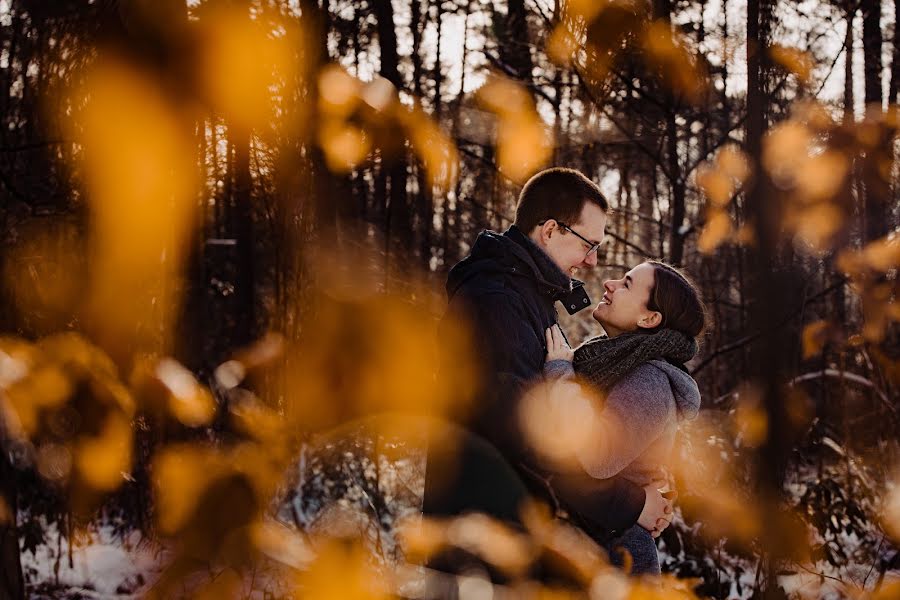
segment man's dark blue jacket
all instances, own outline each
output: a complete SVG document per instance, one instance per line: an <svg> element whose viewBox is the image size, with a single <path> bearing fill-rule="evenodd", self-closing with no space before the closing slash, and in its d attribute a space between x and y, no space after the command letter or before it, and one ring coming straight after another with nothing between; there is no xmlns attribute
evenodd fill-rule
<svg viewBox="0 0 900 600"><path fill-rule="evenodd" d="M518 405L524 388L541 378L546 353L545 330L559 321L554 302L574 298L587 305L586 295L573 294L573 286L583 285L569 278L524 232L513 226L502 234L486 230L480 234L467 257L451 269L447 283L449 306L442 327L463 318L473 327L475 349L482 376L481 386L474 410L463 425L494 445L519 474L531 493L556 504L593 537L599 541L634 524L643 508L645 497L644 489L622 479L596 480L583 473L556 473L536 461L518 427ZM432 471L432 456L430 452L426 480L425 512L444 503L431 495L429 481L439 474ZM486 510L484 506L464 507L467 499L455 498L454 511ZM466 490L462 472L458 485L449 487L457 494L472 494L472 490Z"/></svg>

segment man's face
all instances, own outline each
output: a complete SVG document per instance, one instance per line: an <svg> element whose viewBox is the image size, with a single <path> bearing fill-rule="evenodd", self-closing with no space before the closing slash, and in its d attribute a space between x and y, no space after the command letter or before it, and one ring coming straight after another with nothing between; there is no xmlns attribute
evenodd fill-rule
<svg viewBox="0 0 900 600"><path fill-rule="evenodd" d="M565 223L571 228L573 233L559 226L556 221L550 221L541 229L540 236L543 248L555 263L571 277L575 277L578 270L596 267L598 261L597 252L588 253L592 245L602 243L604 239L607 220L607 214L597 205L591 202L585 202L580 217L576 223ZM582 236L587 242L577 236Z"/></svg>

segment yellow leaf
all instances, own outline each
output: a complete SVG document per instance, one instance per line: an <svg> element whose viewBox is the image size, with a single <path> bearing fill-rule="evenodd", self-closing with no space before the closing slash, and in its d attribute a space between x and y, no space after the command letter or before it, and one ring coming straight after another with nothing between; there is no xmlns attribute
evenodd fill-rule
<svg viewBox="0 0 900 600"><path fill-rule="evenodd" d="M900 266L900 236L887 237L871 242L863 248L863 257L869 267L877 271L884 272Z"/></svg>
<svg viewBox="0 0 900 600"><path fill-rule="evenodd" d="M207 389L199 384L191 372L172 358L164 358L157 364L155 372L157 378L165 387L168 393L168 407L170 412L175 418L186 426L193 427L208 424L212 419L215 413L215 405L211 395Z"/></svg>
<svg viewBox="0 0 900 600"><path fill-rule="evenodd" d="M471 514L452 520L446 530L447 541L454 546L468 551L482 557L491 564L512 576L523 575L535 556L533 550L526 536L515 532L500 522L482 514Z"/></svg>
<svg viewBox="0 0 900 600"><path fill-rule="evenodd" d="M787 70L796 75L804 83L808 83L815 63L811 56L807 53L798 49L779 45L770 46L769 52L773 60Z"/></svg>
<svg viewBox="0 0 900 600"><path fill-rule="evenodd" d="M328 169L336 173L347 173L357 166L366 156L371 148L371 141L364 131L357 126L334 120L327 119L321 126L319 130L319 143L324 153Z"/></svg>
<svg viewBox="0 0 900 600"><path fill-rule="evenodd" d="M890 536L896 541L900 541L900 482L894 480L884 500L882 517L881 520Z"/></svg>
<svg viewBox="0 0 900 600"><path fill-rule="evenodd" d="M477 90L476 96L480 104L489 110L501 116L515 116L523 113L527 113L533 110L533 101L530 95L522 85L507 78L497 76L493 76Z"/></svg>
<svg viewBox="0 0 900 600"><path fill-rule="evenodd" d="M12 512L8 504L4 498L0 496L0 525L5 525L9 523L13 517Z"/></svg>
<svg viewBox="0 0 900 600"><path fill-rule="evenodd" d="M650 24L644 31L643 41L647 57L651 64L658 67L664 81L674 92L683 94L687 99L693 102L700 102L707 88L707 79L691 52L686 48L686 40L673 31L671 24L663 20L659 20Z"/></svg>
<svg viewBox="0 0 900 600"><path fill-rule="evenodd" d="M274 101L282 94L275 91L294 80L299 70L296 58L284 35L276 35L277 24L269 30L262 20L250 19L246 10L219 9L207 13L198 23L200 45L201 81L209 99L224 115L231 126L247 131L264 126L276 115Z"/></svg>
<svg viewBox="0 0 900 600"><path fill-rule="evenodd" d="M223 460L213 450L186 445L170 445L160 451L154 459L152 469L157 507L157 519L161 533L168 535L174 534L187 522L195 508L197 502L211 481L220 475L224 470Z"/></svg>
<svg viewBox="0 0 900 600"><path fill-rule="evenodd" d="M400 117L409 133L409 137L413 148L425 167L427 181L430 186L437 186L446 192L455 185L458 175L459 156L456 147L451 139L426 115L419 108L409 111L400 112Z"/></svg>
<svg viewBox="0 0 900 600"><path fill-rule="evenodd" d="M723 147L716 155L716 164L723 174L740 182L744 182L750 174L750 167L749 162L744 152L734 144L730 144Z"/></svg>
<svg viewBox="0 0 900 600"><path fill-rule="evenodd" d="M712 204L717 207L723 207L727 206L731 199L734 192L734 186L731 179L721 170L715 170L711 168L705 168L698 171L696 176L698 185L703 191Z"/></svg>
<svg viewBox="0 0 900 600"><path fill-rule="evenodd" d="M497 157L500 169L516 182L524 182L541 168L546 165L552 154L552 143L549 130L541 120L536 113L527 113L502 120L499 126Z"/></svg>
<svg viewBox="0 0 900 600"><path fill-rule="evenodd" d="M821 320L808 324L804 327L802 335L803 355L803 359L806 360L821 353L827 338L828 329L829 325L827 321Z"/></svg>
<svg viewBox="0 0 900 600"><path fill-rule="evenodd" d="M251 526L250 537L254 544L262 553L271 558L296 569L302 569L309 565L315 558L315 554L309 546L297 532L273 521L257 522Z"/></svg>
<svg viewBox="0 0 900 600"><path fill-rule="evenodd" d="M800 240L806 243L812 251L820 253L827 251L830 247L835 235L840 229L843 224L844 214L837 206L828 203L811 206L798 212L794 218L788 219L793 225Z"/></svg>
<svg viewBox="0 0 900 600"><path fill-rule="evenodd" d="M402 521L398 529L398 536L406 557L413 562L423 563L446 545L446 525L434 519L417 516L411 516Z"/></svg>
<svg viewBox="0 0 900 600"><path fill-rule="evenodd" d="M729 236L732 232L733 228L730 218L726 212L713 209L709 211L707 221L701 234L698 240L698 249L702 252L707 254L712 252L722 244Z"/></svg>
<svg viewBox="0 0 900 600"><path fill-rule="evenodd" d="M387 600L390 596L384 581L370 564L368 552L358 543L352 543L336 540L324 542L318 549L318 557L308 570L298 575L296 592L293 598L308 600L330 600L338 598L345 600Z"/></svg>
<svg viewBox="0 0 900 600"><path fill-rule="evenodd" d="M742 435L744 444L750 447L757 447L764 442L768 434L768 417L762 406L761 400L758 390L748 387L740 395L735 415L736 432Z"/></svg>
<svg viewBox="0 0 900 600"><path fill-rule="evenodd" d="M793 121L787 121L772 128L763 139L763 150L762 159L763 165L775 180L776 184L784 185L785 179L791 184L798 168L807 159L812 138L812 132L806 125Z"/></svg>
<svg viewBox="0 0 900 600"><path fill-rule="evenodd" d="M827 151L809 158L796 173L796 183L799 192L804 195L806 201L819 201L832 197L837 193L849 170L849 162L842 153L834 151Z"/></svg>
<svg viewBox="0 0 900 600"><path fill-rule="evenodd" d="M593 399L588 395L588 389L575 382L560 381L538 385L526 393L519 405L518 417L520 429L538 453L558 465L578 468L579 463L577 459L579 451L590 447L599 425Z"/></svg>
<svg viewBox="0 0 900 600"><path fill-rule="evenodd" d="M106 418L99 436L84 438L75 446L75 463L79 474L86 483L96 490L105 492L114 490L120 485L131 468L132 446L132 432L129 420L119 415L111 415Z"/></svg>
<svg viewBox="0 0 900 600"><path fill-rule="evenodd" d="M197 208L195 189L197 169L191 166L195 161L195 142L192 129L177 106L170 102L154 81L132 67L120 63L100 62L92 69L83 87L74 91L70 104L81 107L76 115L63 119L70 137L84 145L83 164L76 165L77 173L83 173L91 224L89 253L92 270L85 314L101 345L118 353L130 354L138 350L162 351L169 342L178 301L176 278L181 269Z"/></svg>
<svg viewBox="0 0 900 600"><path fill-rule="evenodd" d="M338 65L332 64L323 68L319 75L319 108L324 114L341 119L346 119L355 109L359 102L362 89L362 82L355 78Z"/></svg>

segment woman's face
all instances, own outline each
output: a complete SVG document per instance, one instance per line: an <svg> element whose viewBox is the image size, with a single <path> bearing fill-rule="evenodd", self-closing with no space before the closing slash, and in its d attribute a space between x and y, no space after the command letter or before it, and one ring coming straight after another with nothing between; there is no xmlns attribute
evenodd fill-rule
<svg viewBox="0 0 900 600"><path fill-rule="evenodd" d="M647 305L654 282L654 267L647 263L642 263L627 272L623 278L604 281L605 294L593 312L594 319L599 322L610 337L642 328L654 328L662 322L661 312L648 310Z"/></svg>

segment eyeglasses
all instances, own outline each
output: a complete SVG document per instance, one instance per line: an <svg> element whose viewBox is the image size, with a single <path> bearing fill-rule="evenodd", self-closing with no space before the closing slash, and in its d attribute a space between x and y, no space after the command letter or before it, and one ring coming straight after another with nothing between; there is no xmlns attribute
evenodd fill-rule
<svg viewBox="0 0 900 600"><path fill-rule="evenodd" d="M588 247L585 258L589 257L593 254L597 253L602 243L596 243L589 240L571 228L571 227L564 223L555 219L548 219L538 224L542 225L550 220L556 221L559 226L566 231L571 233L584 242Z"/></svg>

